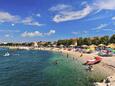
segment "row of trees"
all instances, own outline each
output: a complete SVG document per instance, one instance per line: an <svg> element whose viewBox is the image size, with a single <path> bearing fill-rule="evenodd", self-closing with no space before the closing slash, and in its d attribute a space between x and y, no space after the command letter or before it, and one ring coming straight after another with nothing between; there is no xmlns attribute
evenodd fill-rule
<svg viewBox="0 0 115 86"><path fill-rule="evenodd" d="M108 45L110 43L115 43L115 35L114 33L111 37L107 36L99 37L95 37L81 38L72 39L64 40L59 40L57 41L57 45L61 45L62 44L67 46L75 44L76 41L78 46L85 45L89 45L93 44L97 45L102 44Z"/></svg>
<svg viewBox="0 0 115 86"><path fill-rule="evenodd" d="M81 38L70 39L64 40L59 40L52 43L53 42L41 42L43 41L37 42L38 46L44 46L44 47L56 45L58 46L62 45L67 46L74 45L76 42L78 46L85 45L89 45L93 44L97 45L102 44L108 45L110 43L115 43L115 35L114 33L111 37L107 36L99 37L95 37ZM0 44L1 46L5 46L3 45L8 46L33 46L33 42L29 42L31 43L14 43Z"/></svg>
<svg viewBox="0 0 115 86"><path fill-rule="evenodd" d="M6 44L2 43L1 42L0 46L32 46L33 43L31 42L32 43L28 43L24 42L26 43L4 43Z"/></svg>

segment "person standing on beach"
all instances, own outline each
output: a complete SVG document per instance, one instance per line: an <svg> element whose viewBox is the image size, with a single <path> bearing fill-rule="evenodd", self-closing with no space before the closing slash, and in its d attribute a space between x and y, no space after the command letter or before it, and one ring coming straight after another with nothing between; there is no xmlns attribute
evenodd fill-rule
<svg viewBox="0 0 115 86"><path fill-rule="evenodd" d="M89 64L88 69L90 72L93 71L93 67L94 66L90 65Z"/></svg>
<svg viewBox="0 0 115 86"><path fill-rule="evenodd" d="M80 57L84 56L83 55L83 53L81 53Z"/></svg>

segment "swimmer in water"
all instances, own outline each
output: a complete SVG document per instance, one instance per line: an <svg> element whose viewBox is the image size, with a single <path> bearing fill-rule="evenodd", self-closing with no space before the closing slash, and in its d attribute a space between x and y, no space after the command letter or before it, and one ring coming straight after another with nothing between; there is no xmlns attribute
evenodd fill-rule
<svg viewBox="0 0 115 86"><path fill-rule="evenodd" d="M55 62L54 60L54 64L58 64L58 63L57 59Z"/></svg>

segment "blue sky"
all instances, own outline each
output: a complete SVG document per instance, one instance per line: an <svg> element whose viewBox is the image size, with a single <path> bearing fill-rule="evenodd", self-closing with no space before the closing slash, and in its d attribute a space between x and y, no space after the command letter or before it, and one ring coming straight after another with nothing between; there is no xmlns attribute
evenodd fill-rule
<svg viewBox="0 0 115 86"><path fill-rule="evenodd" d="M111 35L115 33L115 0L0 0L0 41L3 42L22 42L41 41L52 41L60 39L64 39L82 37L91 37L96 36Z"/></svg>

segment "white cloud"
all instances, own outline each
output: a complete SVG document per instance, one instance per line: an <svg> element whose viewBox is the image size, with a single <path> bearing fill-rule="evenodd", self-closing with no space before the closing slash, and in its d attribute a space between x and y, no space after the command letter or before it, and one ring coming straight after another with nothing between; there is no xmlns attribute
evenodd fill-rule
<svg viewBox="0 0 115 86"><path fill-rule="evenodd" d="M19 30L15 30L5 29L7 30L0 29L0 32L8 33L17 32L21 32Z"/></svg>
<svg viewBox="0 0 115 86"><path fill-rule="evenodd" d="M42 17L41 16L39 13L35 15L38 17Z"/></svg>
<svg viewBox="0 0 115 86"><path fill-rule="evenodd" d="M112 17L110 16L112 15L107 16L101 15L100 16L96 16L91 18L86 19L83 21L91 21L103 19Z"/></svg>
<svg viewBox="0 0 115 86"><path fill-rule="evenodd" d="M5 37L10 37L10 35L8 34L6 34Z"/></svg>
<svg viewBox="0 0 115 86"><path fill-rule="evenodd" d="M104 28L108 26L108 24L101 24L95 28L91 29L94 30L99 30Z"/></svg>
<svg viewBox="0 0 115 86"><path fill-rule="evenodd" d="M26 25L30 25L37 26L41 26L44 25L39 23L39 22L34 21L32 17L26 17L23 21L22 19L22 23Z"/></svg>
<svg viewBox="0 0 115 86"><path fill-rule="evenodd" d="M113 19L111 20L115 20L115 16L111 18Z"/></svg>
<svg viewBox="0 0 115 86"><path fill-rule="evenodd" d="M12 22L17 23L20 19L20 17L18 16L13 15L7 12L0 12L0 21L1 23L8 22Z"/></svg>
<svg viewBox="0 0 115 86"><path fill-rule="evenodd" d="M15 26L15 24L11 24L11 26Z"/></svg>
<svg viewBox="0 0 115 86"><path fill-rule="evenodd" d="M103 10L115 10L115 0L96 0L91 3L90 4L86 2L86 1L81 3L81 6L85 5L84 6L86 7L81 10L77 10L73 9L73 7L69 5L61 4L58 5L49 9L51 10L49 11L56 12L56 14L53 18L53 21L58 22L56 23L61 22L68 21L81 19L89 15L90 13L95 12L95 14L96 14Z"/></svg>
<svg viewBox="0 0 115 86"><path fill-rule="evenodd" d="M87 31L84 31L80 32L72 32L72 34L76 35L83 34L87 34L89 32Z"/></svg>
<svg viewBox="0 0 115 86"><path fill-rule="evenodd" d="M31 37L38 36L42 36L43 34L42 33L38 31L33 32L29 32L25 31L27 32L22 33L22 37Z"/></svg>
<svg viewBox="0 0 115 86"><path fill-rule="evenodd" d="M101 30L106 31L109 32L107 31L111 32L115 32L115 30L111 29L103 29Z"/></svg>
<svg viewBox="0 0 115 86"><path fill-rule="evenodd" d="M74 20L81 19L85 17L92 11L89 5L87 5L84 9L77 11L64 11L59 14L55 15L53 19L53 21L58 22L56 23L67 21Z"/></svg>
<svg viewBox="0 0 115 86"><path fill-rule="evenodd" d="M32 17L27 17L23 19L21 17L14 15L11 14L7 12L0 12L0 23L6 23L4 22L13 23L10 25L14 26L15 23L21 23L27 25L37 26L41 26L45 24L41 24L33 19ZM37 15L38 17L38 14ZM39 16L40 16L40 15L39 14Z"/></svg>
<svg viewBox="0 0 115 86"><path fill-rule="evenodd" d="M115 32L115 30L111 29L102 29L105 31L110 31Z"/></svg>
<svg viewBox="0 0 115 86"><path fill-rule="evenodd" d="M55 34L55 30L51 30L48 32L43 34L48 36L54 34Z"/></svg>
<svg viewBox="0 0 115 86"><path fill-rule="evenodd" d="M22 37L30 37L43 36L49 36L53 34L55 34L55 30L50 30L49 32L45 33L44 33L37 31L31 32L27 32L27 31L21 34Z"/></svg>
<svg viewBox="0 0 115 86"><path fill-rule="evenodd" d="M72 34L77 35L80 33L78 32L72 32Z"/></svg>
<svg viewBox="0 0 115 86"><path fill-rule="evenodd" d="M97 1L93 3L93 7L96 9L107 10L115 10L115 0L97 0Z"/></svg>
<svg viewBox="0 0 115 86"><path fill-rule="evenodd" d="M55 6L54 6L49 9L51 11L59 11L68 10L72 9L72 6L63 4L59 4Z"/></svg>
<svg viewBox="0 0 115 86"><path fill-rule="evenodd" d="M87 5L87 3L88 2L84 1L80 4L83 5Z"/></svg>

